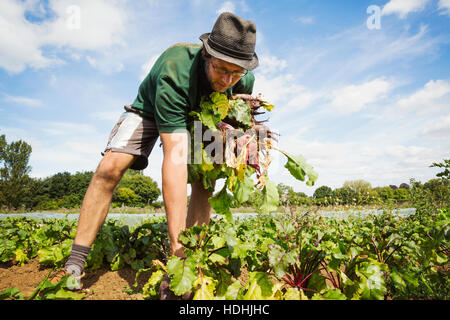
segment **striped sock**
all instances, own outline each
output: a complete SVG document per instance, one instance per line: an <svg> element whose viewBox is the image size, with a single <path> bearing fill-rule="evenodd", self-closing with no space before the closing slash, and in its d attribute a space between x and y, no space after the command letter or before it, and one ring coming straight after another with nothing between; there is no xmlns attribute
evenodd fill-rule
<svg viewBox="0 0 450 320"><path fill-rule="evenodd" d="M86 260L91 250L91 247L87 247L79 245L73 244L71 254L65 265L66 268L68 272L78 276L82 274Z"/></svg>

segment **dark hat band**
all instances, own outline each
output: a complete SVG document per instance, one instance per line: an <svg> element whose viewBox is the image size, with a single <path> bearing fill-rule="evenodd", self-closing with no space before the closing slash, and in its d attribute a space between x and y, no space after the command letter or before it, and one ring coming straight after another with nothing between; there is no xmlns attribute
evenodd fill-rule
<svg viewBox="0 0 450 320"><path fill-rule="evenodd" d="M218 51L226 55L236 58L248 60L252 60L254 56L254 53L248 53L236 51L227 47L225 47L215 42L210 38L212 37L208 37L207 42L208 40L208 45L213 49Z"/></svg>

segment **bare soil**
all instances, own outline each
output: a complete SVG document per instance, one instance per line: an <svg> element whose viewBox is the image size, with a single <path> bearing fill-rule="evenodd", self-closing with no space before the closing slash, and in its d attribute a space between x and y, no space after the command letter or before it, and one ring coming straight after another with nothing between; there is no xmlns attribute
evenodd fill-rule
<svg viewBox="0 0 450 320"><path fill-rule="evenodd" d="M140 292L151 275L151 272L145 272L140 275L138 279L138 286L134 287L136 272L130 268L126 268L116 271L112 271L105 268L92 271L86 269L86 274L82 281L83 285L83 292L87 293L83 300L142 300L143 296ZM35 290L41 281L48 275L52 268L43 266L39 263L37 258L28 261L28 262L22 266L14 265L10 263L0 263L0 292L7 288L14 287L18 288L24 294L25 298L29 297Z"/></svg>

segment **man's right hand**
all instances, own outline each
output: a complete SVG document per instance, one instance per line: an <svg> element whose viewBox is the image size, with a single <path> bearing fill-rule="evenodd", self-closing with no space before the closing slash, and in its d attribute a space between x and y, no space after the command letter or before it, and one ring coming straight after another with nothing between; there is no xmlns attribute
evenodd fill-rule
<svg viewBox="0 0 450 320"><path fill-rule="evenodd" d="M251 166L255 168L258 173L260 173L259 162L258 155L257 136L246 133L234 128L230 125L224 122L220 122L217 126L222 132L225 138L225 142L228 146L224 150L230 150L234 152L235 147L236 149L235 157L238 157L245 146L246 150L246 154L245 163L247 163ZM229 156L227 153L225 156Z"/></svg>

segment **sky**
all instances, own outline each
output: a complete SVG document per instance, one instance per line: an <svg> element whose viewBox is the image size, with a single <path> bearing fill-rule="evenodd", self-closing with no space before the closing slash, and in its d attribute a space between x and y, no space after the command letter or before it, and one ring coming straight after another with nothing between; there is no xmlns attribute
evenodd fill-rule
<svg viewBox="0 0 450 320"><path fill-rule="evenodd" d="M237 0L229 1L207 0L47 0L1 0L0 5L0 135L5 134L8 142L23 140L33 146L30 161L31 177L42 178L66 171L73 173L96 170L111 130L123 111L123 106L134 101L139 85L159 55L171 45L181 42L200 43L199 36L211 30L219 14L228 10L255 23L257 30L256 52L261 65L255 70L254 95L259 93L276 107L267 115L269 127L280 134L278 148L295 155L302 154L320 176L313 187L294 179L284 167L287 159L274 150L268 178L290 186L311 196L316 188L325 185L334 189L342 186L345 181L363 179L371 183L372 187L409 183L411 178L424 182L435 177L439 169L428 167L433 163L450 158L450 0L372 0L368 1L302 0ZM162 150L157 142L144 172L161 186Z"/></svg>

